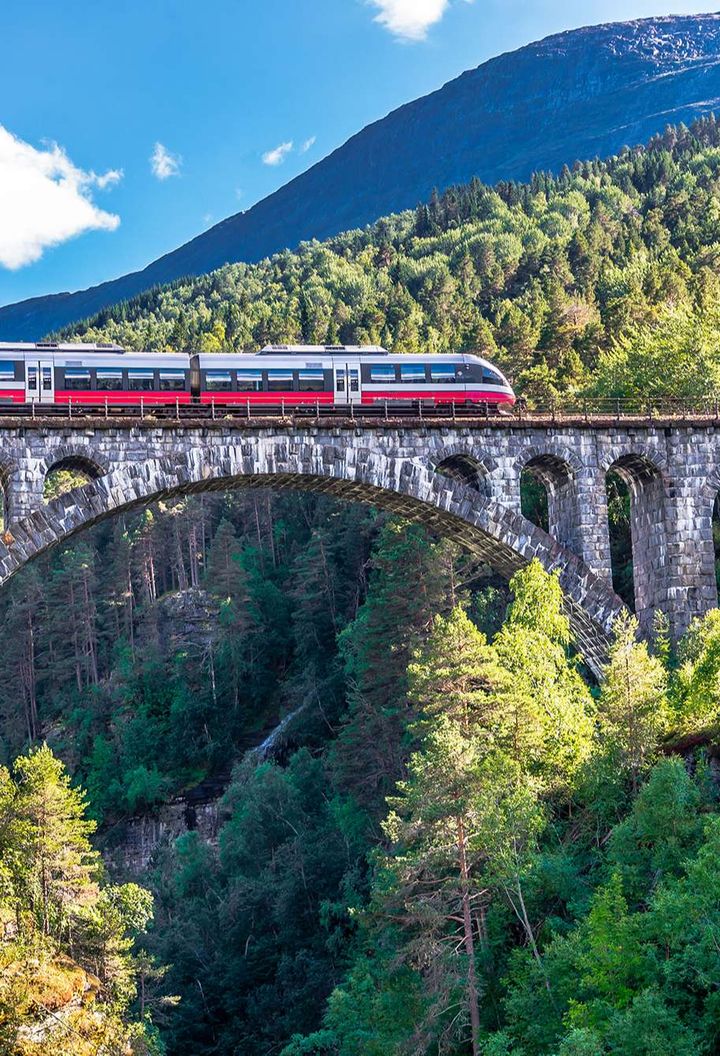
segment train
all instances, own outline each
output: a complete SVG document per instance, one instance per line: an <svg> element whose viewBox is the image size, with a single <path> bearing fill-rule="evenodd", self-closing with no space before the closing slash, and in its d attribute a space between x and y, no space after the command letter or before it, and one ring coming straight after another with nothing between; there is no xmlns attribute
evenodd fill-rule
<svg viewBox="0 0 720 1056"><path fill-rule="evenodd" d="M271 406L361 407L381 403L393 405L418 401L430 405L456 404L480 405L497 411L515 404L514 390L499 368L475 354L393 354L379 346L269 344L255 354L185 353L150 354L128 351L116 344L62 343L0 343L0 404L41 404L115 408L158 405Z"/></svg>

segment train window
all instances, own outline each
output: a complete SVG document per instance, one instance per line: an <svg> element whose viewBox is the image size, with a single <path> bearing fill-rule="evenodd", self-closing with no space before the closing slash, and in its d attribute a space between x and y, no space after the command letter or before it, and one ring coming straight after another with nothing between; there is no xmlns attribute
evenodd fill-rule
<svg viewBox="0 0 720 1056"><path fill-rule="evenodd" d="M0 381L13 381L15 378L15 364L11 361L0 361Z"/></svg>
<svg viewBox="0 0 720 1056"><path fill-rule="evenodd" d="M395 366L391 364L372 364L370 368L370 380L373 382L394 382L395 378Z"/></svg>
<svg viewBox="0 0 720 1056"><path fill-rule="evenodd" d="M260 370L240 369L237 373L239 391L262 391L262 373Z"/></svg>
<svg viewBox="0 0 720 1056"><path fill-rule="evenodd" d="M128 386L131 391L154 391L154 370L128 370Z"/></svg>
<svg viewBox="0 0 720 1056"><path fill-rule="evenodd" d="M435 364L431 365L431 378L433 382L444 384L448 384L458 382L462 382L462 378L459 365L449 363L444 364Z"/></svg>
<svg viewBox="0 0 720 1056"><path fill-rule="evenodd" d="M90 390L90 370L83 368L71 368L65 367L65 390Z"/></svg>
<svg viewBox="0 0 720 1056"><path fill-rule="evenodd" d="M299 383L299 391L305 392L308 391L324 391L324 371L321 369L302 369L298 371Z"/></svg>
<svg viewBox="0 0 720 1056"><path fill-rule="evenodd" d="M42 388L44 392L51 392L53 387L52 376L52 367L46 366L42 366Z"/></svg>
<svg viewBox="0 0 720 1056"><path fill-rule="evenodd" d="M232 376L230 371L210 370L206 372L206 388L210 391L231 391L232 387Z"/></svg>
<svg viewBox="0 0 720 1056"><path fill-rule="evenodd" d="M122 371L98 369L96 373L97 383L97 390L102 391L113 391L122 390L123 386L122 377Z"/></svg>
<svg viewBox="0 0 720 1056"><path fill-rule="evenodd" d="M495 385L503 385L504 383L503 379L499 373L487 367L483 367L483 382Z"/></svg>
<svg viewBox="0 0 720 1056"><path fill-rule="evenodd" d="M181 369L171 369L169 370L161 370L159 374L159 385L160 391L185 391L185 371Z"/></svg>
<svg viewBox="0 0 720 1056"><path fill-rule="evenodd" d="M267 371L268 377L268 391L292 391L293 387L292 381L293 379L293 371L284 369L271 369Z"/></svg>
<svg viewBox="0 0 720 1056"><path fill-rule="evenodd" d="M401 381L405 383L424 383L425 379L425 368L424 364L401 364Z"/></svg>

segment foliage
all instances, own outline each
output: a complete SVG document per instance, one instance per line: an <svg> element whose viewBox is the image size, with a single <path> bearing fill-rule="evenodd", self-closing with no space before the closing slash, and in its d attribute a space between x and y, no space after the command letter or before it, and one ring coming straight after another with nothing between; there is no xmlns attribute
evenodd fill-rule
<svg viewBox="0 0 720 1056"><path fill-rule="evenodd" d="M136 937L146 930L154 914L151 894L137 885L110 886L102 881L100 862L88 839L95 826L86 817L84 795L73 787L62 764L45 745L16 760L12 771L0 769L0 1042L3 1051L25 1056L90 1056L96 1052L149 1054L163 1051L149 1020L129 1016L129 1007L135 996L137 971L132 951Z"/></svg>

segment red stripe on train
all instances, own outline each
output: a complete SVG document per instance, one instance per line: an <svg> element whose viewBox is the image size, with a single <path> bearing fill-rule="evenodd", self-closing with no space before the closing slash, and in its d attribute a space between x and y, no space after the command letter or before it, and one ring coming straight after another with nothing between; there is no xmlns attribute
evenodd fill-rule
<svg viewBox="0 0 720 1056"><path fill-rule="evenodd" d="M406 390L389 390L384 392L374 391L370 392L364 391L362 395L362 403L367 404L388 400L399 401L414 401L431 400L436 403L459 402L471 401L481 403L504 403L515 404L515 398L513 394L504 392L481 390L440 391Z"/></svg>
<svg viewBox="0 0 720 1056"><path fill-rule="evenodd" d="M283 402L287 404L332 405L334 401L333 392L310 392L304 393L294 392L212 392L203 391L200 395L201 404L239 404L276 405Z"/></svg>
<svg viewBox="0 0 720 1056"><path fill-rule="evenodd" d="M146 391L142 392L132 391L112 391L104 392L76 390L62 390L55 393L55 402L66 404L70 403L77 404L104 406L106 401L109 406L118 405L161 405L190 404L192 395L188 392L166 392Z"/></svg>
<svg viewBox="0 0 720 1056"><path fill-rule="evenodd" d="M386 400L403 401L431 400L437 403L471 401L481 403L515 403L515 397L511 393L478 390L470 391L427 391L390 390L384 391L362 392L362 404L370 404ZM301 393L291 391L281 392L211 392L203 391L200 395L201 404L230 404L275 405L284 402L289 405L302 403L331 405L336 401L333 392ZM338 403L344 403L344 399L338 398Z"/></svg>

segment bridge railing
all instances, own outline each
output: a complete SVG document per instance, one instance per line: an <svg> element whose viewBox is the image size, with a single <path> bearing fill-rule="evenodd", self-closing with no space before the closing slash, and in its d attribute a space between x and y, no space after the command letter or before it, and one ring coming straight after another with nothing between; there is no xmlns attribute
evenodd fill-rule
<svg viewBox="0 0 720 1056"><path fill-rule="evenodd" d="M136 419L185 421L199 419L256 421L260 419L278 419L286 422L330 418L375 421L392 421L414 419L486 420L491 423L540 421L607 424L615 421L630 420L638 422L700 420L720 424L720 395L716 397L611 398L559 398L553 401L532 402L519 399L511 409L504 405L498 408L482 404L435 404L432 400L408 401L379 401L371 405L326 405L322 404L289 405L282 401L276 405L254 405L249 402L229 405L220 402L208 404L137 404L77 403L55 404L0 404L0 418L21 418L34 420L103 418L107 420Z"/></svg>
<svg viewBox="0 0 720 1056"><path fill-rule="evenodd" d="M674 419L678 420L704 418L720 421L720 397L675 397L649 398L645 397L617 398L601 397L561 399L533 404L519 398L511 413L518 419L550 418L554 420L565 418L593 420L618 420L630 418L651 421L657 419Z"/></svg>

